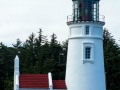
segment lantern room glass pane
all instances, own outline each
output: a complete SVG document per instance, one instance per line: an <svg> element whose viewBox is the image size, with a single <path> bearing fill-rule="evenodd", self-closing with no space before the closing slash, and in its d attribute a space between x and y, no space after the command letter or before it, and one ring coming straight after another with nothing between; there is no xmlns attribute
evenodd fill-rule
<svg viewBox="0 0 120 90"><path fill-rule="evenodd" d="M74 12L73 15L74 21L99 21L99 0L78 0L78 2L78 3L76 3L77 0L75 0L73 11ZM75 4L79 4L77 5Z"/></svg>

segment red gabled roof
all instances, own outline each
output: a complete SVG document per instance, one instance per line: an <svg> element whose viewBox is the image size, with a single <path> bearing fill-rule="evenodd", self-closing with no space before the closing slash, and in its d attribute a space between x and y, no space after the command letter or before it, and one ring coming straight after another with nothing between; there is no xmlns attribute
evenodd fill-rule
<svg viewBox="0 0 120 90"><path fill-rule="evenodd" d="M46 74L21 74L19 79L20 81L20 88L49 88L48 81L48 75Z"/></svg>
<svg viewBox="0 0 120 90"><path fill-rule="evenodd" d="M48 74L21 74L19 78L20 82L20 88L49 88L48 81L49 83L48 78ZM66 89L66 87L65 80L53 80L53 88L56 89Z"/></svg>
<svg viewBox="0 0 120 90"><path fill-rule="evenodd" d="M56 89L68 89L66 87L65 80L53 80L53 88Z"/></svg>

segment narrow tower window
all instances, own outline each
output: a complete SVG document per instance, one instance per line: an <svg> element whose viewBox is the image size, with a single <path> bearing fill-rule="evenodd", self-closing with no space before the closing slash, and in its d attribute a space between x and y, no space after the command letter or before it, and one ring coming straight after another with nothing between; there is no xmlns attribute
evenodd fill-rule
<svg viewBox="0 0 120 90"><path fill-rule="evenodd" d="M88 35L89 35L90 32L89 27L90 26L86 26L85 29L85 34Z"/></svg>
<svg viewBox="0 0 120 90"><path fill-rule="evenodd" d="M84 43L83 46L84 44L83 48L84 46L83 53L84 53L83 56L83 64L88 63L92 63L93 65L94 61L94 44L92 43Z"/></svg>
<svg viewBox="0 0 120 90"><path fill-rule="evenodd" d="M86 47L85 50L85 59L91 59L91 47Z"/></svg>

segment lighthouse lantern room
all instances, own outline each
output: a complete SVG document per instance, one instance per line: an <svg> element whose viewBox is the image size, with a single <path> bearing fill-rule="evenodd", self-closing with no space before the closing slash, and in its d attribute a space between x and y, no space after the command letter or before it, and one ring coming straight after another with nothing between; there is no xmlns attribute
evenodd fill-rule
<svg viewBox="0 0 120 90"><path fill-rule="evenodd" d="M99 19L103 19L102 20L105 18L102 16L99 18L99 1L101 0L72 0L73 2L73 15L68 16L68 19L72 19L74 21L99 21Z"/></svg>
<svg viewBox="0 0 120 90"><path fill-rule="evenodd" d="M69 27L69 32L68 51L67 57L66 74L66 83L68 90L106 90L105 79L104 64L103 45L103 27L105 23L104 20L104 16L100 16L99 13L99 1L101 0L72 0L73 4L73 14L67 17L67 24Z"/></svg>

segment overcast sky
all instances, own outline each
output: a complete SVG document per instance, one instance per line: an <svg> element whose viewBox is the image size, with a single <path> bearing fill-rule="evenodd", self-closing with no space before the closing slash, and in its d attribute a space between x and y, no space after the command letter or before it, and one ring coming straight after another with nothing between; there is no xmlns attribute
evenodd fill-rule
<svg viewBox="0 0 120 90"><path fill-rule="evenodd" d="M36 34L39 30L39 28L42 28L43 32L43 34L48 36L48 39L53 32L58 35L58 40L63 41L68 38L68 31L69 29L67 25L66 26L67 16L72 14L72 0L0 0L0 42L2 42L6 45L7 45L11 46L16 40L18 37L21 41L25 41L32 32ZM119 12L120 6L120 0L101 0L100 3L100 14L105 16L105 20L106 24L104 27L106 27L112 34L117 41L120 39L120 31L119 27L120 23L120 10Z"/></svg>

